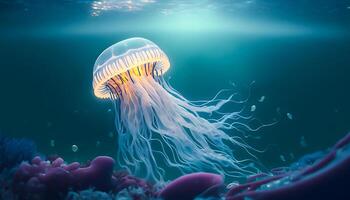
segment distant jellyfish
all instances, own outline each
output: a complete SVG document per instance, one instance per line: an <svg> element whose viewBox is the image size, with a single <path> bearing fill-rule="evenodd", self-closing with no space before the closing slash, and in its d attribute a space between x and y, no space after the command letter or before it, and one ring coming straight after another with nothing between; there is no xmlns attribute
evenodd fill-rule
<svg viewBox="0 0 350 200"><path fill-rule="evenodd" d="M241 177L259 170L253 165L245 165L253 160L249 159L238 160L234 154L232 148L239 147L249 152L252 148L236 135L226 133L226 131L239 131L243 128L254 130L240 120L247 120L251 119L241 115L241 111L225 113L218 110L228 102L234 102L232 94L226 98L219 98L220 93L213 99L209 101L201 101L193 102L188 100L168 84L162 76L170 69L170 63L168 57L157 45L150 41L142 38L131 38L115 44L104 50L95 63L93 71L93 86L95 97L112 100L115 108L115 124L117 132L117 159L119 166L136 175L155 180L164 180L165 171L163 166L171 167L177 169L183 174L191 172L210 171L233 177Z"/></svg>
<svg viewBox="0 0 350 200"><path fill-rule="evenodd" d="M78 150L78 146L76 145L72 145L72 150L73 152L77 152Z"/></svg>

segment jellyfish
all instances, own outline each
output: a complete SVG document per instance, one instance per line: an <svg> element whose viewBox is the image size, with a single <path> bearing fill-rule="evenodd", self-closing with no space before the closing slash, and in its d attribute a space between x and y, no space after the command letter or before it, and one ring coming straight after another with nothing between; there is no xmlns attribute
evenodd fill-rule
<svg viewBox="0 0 350 200"><path fill-rule="evenodd" d="M103 99L110 99L113 103L115 111L115 125L117 133L117 161L118 165L133 174L146 178L159 181L165 180L166 167L177 169L183 174L202 171L209 171L233 177L241 177L247 174L254 173L258 170L255 165L247 164L252 159L241 159L234 155L232 146L237 146L249 152L252 148L238 136L231 133L239 130L238 126L249 128L249 126L239 121L240 118L247 119L241 114L241 110L233 112L222 112L221 108L229 102L234 102L233 93L224 98L218 96L225 91L220 91L213 99L206 101L189 101L171 86L163 76L170 69L170 62L164 51L151 41L143 38L130 38L117 43L104 50L96 60L93 71L93 90L96 97Z"/></svg>

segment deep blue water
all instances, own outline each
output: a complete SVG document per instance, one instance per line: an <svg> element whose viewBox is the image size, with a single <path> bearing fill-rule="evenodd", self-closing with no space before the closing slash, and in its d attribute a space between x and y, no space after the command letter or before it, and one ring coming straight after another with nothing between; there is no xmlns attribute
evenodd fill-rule
<svg viewBox="0 0 350 200"><path fill-rule="evenodd" d="M350 97L349 93L350 57L350 1L313 0L279 1L274 0L200 1L130 1L53 1L35 0L37 1L0 1L0 88L1 92L0 105L0 130L4 135L32 138L44 154L59 154L71 160L84 161L98 155L115 155L114 113L110 102L97 99L92 92L92 70L96 58L107 47L121 40L135 36L148 38L160 46L168 55L172 66L166 76L171 78L170 83L187 98L192 100L212 98L220 88L229 88L234 82L243 98L251 88L251 96L246 105L248 112L251 105L256 105L256 117L267 123L272 122L275 117L280 122L253 134L247 142L261 149L267 149L265 153L259 155L260 161L268 167L280 166L291 162L305 153L329 147L348 132L350 128ZM79 146L79 152L73 153L71 149L72 144ZM265 96L264 102L257 102L261 96ZM294 119L288 119L287 113L291 114ZM50 144L52 139L55 144L53 148Z"/></svg>

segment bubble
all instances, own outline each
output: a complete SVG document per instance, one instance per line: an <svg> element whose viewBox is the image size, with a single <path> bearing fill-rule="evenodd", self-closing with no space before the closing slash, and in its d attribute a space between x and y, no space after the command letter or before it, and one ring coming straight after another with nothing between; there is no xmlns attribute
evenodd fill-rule
<svg viewBox="0 0 350 200"><path fill-rule="evenodd" d="M254 112L256 110L256 106L254 105L252 105L251 108L251 112Z"/></svg>
<svg viewBox="0 0 350 200"><path fill-rule="evenodd" d="M72 150L73 152L77 152L78 150L78 146L76 145L72 145Z"/></svg>

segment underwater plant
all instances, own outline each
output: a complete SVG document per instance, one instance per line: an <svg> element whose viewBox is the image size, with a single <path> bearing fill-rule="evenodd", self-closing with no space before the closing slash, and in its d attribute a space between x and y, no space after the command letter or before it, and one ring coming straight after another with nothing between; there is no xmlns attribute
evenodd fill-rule
<svg viewBox="0 0 350 200"><path fill-rule="evenodd" d="M182 174L201 171L209 171L232 177L241 177L259 170L253 165L246 164L251 160L239 160L233 153L232 147L240 147L249 152L251 147L236 135L227 134L227 130L238 130L242 127L252 130L249 126L239 121L250 119L241 115L241 111L225 113L219 110L229 102L235 102L232 94L223 99L219 98L221 91L211 100L194 102L188 100L168 84L162 76L170 69L170 63L166 54L155 43L143 38L131 38L117 43L104 50L96 60L93 71L93 82L94 94L99 98L112 100L115 108L115 124L118 134L118 152L117 157L119 165L134 174L155 180L163 180L165 170L160 166L164 165L179 169Z"/></svg>

